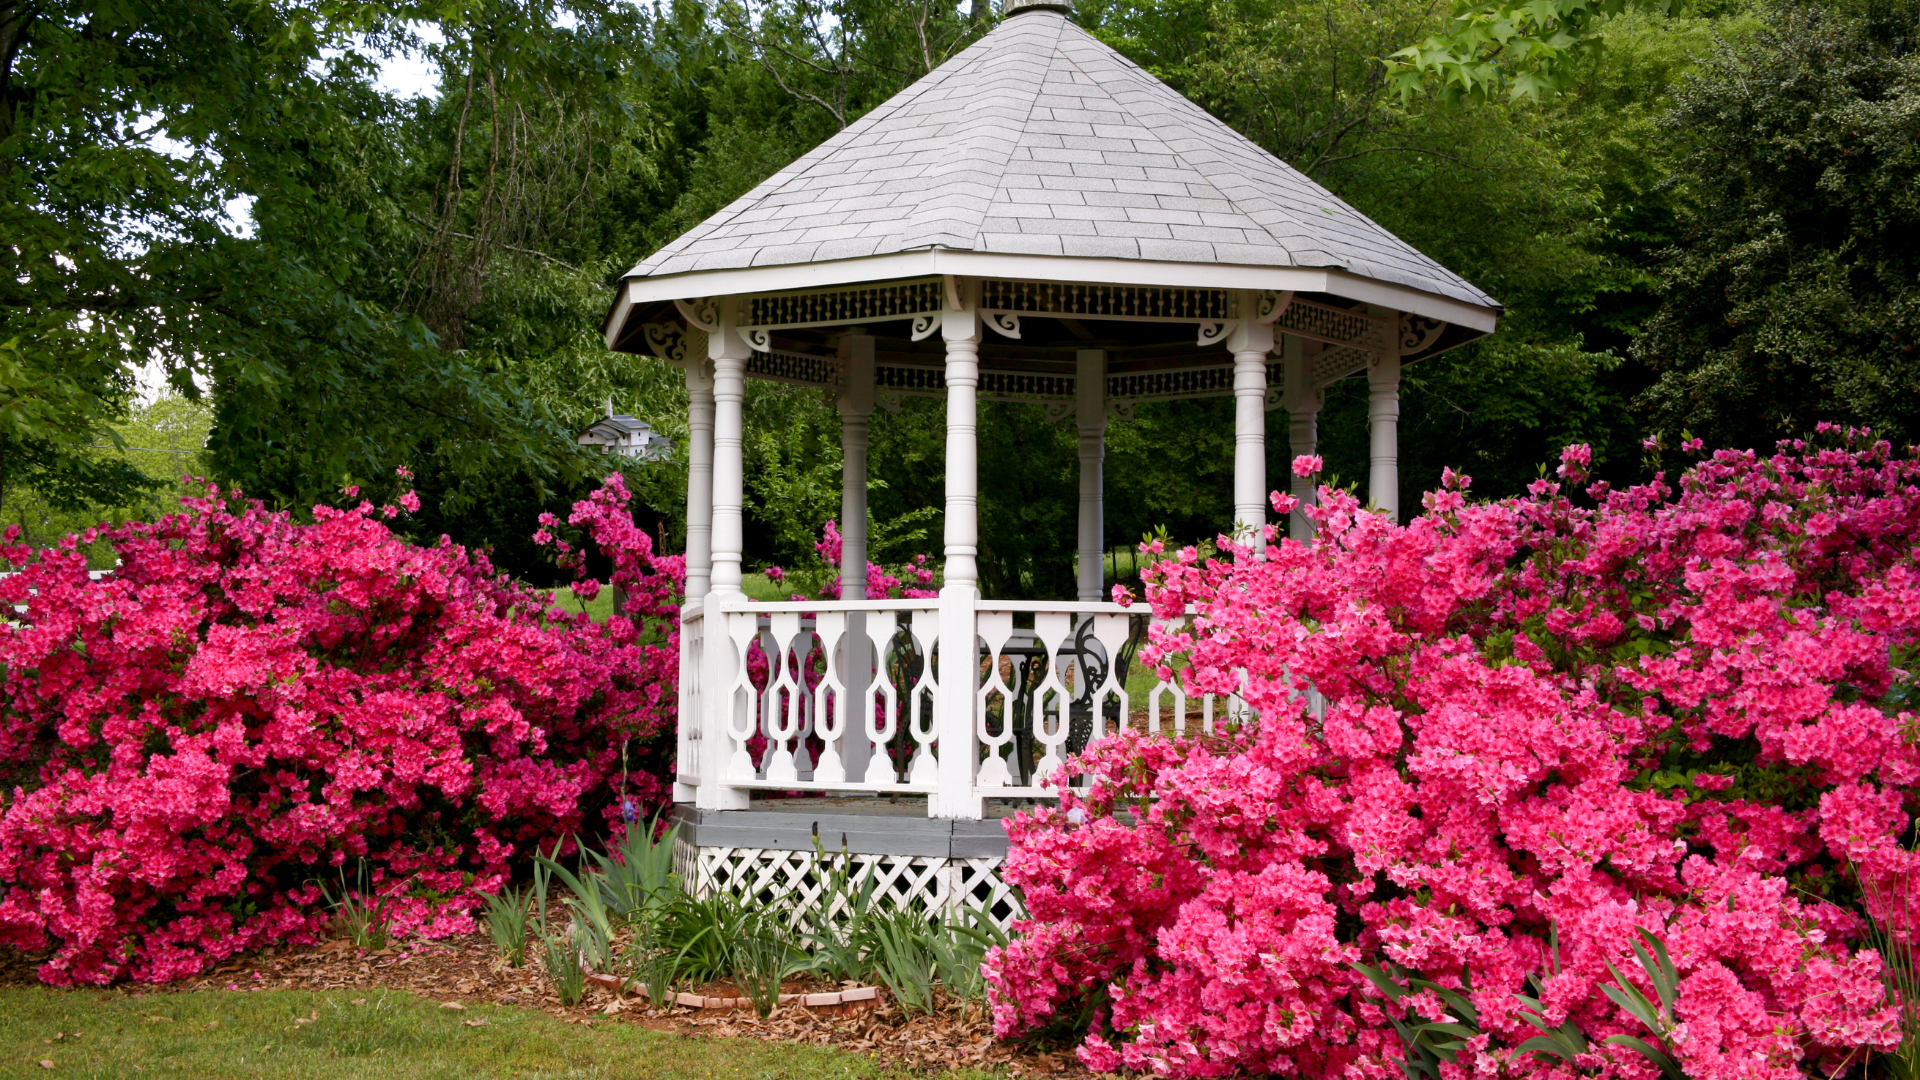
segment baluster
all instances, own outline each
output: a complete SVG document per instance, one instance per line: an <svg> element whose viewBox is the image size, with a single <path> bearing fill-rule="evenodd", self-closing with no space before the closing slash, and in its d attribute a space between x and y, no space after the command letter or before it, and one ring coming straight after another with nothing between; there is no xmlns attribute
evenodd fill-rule
<svg viewBox="0 0 1920 1080"><path fill-rule="evenodd" d="M820 759L813 766L813 780L824 783L843 783L847 778L841 742L851 729L849 721L854 714L855 704L848 693L850 657L855 654L853 637L847 633L847 612L825 611L817 616L817 632L827 668L812 696L814 726L823 743Z"/></svg>
<svg viewBox="0 0 1920 1080"><path fill-rule="evenodd" d="M886 747L899 731L901 711L900 687L896 685L892 667L889 663L890 649L899 629L897 620L890 612L869 616L866 621L868 637L872 644L876 670L859 702L863 728L872 748L863 779L867 785L895 785L901 781ZM911 659L911 639L901 660L902 680L906 679L905 670Z"/></svg>
<svg viewBox="0 0 1920 1080"><path fill-rule="evenodd" d="M806 695L804 681L797 677L798 650L792 646L801 631L799 613L781 612L773 615L770 622L771 647L767 648L770 667L763 731L769 742L765 763L765 776L768 781L798 781L797 761L788 744L797 735L800 725L800 702Z"/></svg>
<svg viewBox="0 0 1920 1080"><path fill-rule="evenodd" d="M1131 635L1130 615L1102 614L1093 617L1095 623L1094 636L1105 651L1107 661L1104 681L1095 691L1093 698L1094 716L1092 741L1105 737L1105 701L1110 694L1118 697L1118 713L1115 723L1115 734L1127 730L1130 719L1130 700L1126 687L1126 674L1122 669L1121 660L1125 646Z"/></svg>
<svg viewBox="0 0 1920 1080"><path fill-rule="evenodd" d="M1035 634L1046 662L1043 680L1034 692L1033 735L1046 749L1035 769L1034 781L1044 789L1051 787L1050 774L1064 763L1064 748L1070 733L1070 712L1072 695L1063 681L1060 654L1072 637L1072 616L1064 613L1038 613L1035 617ZM1054 720L1049 730L1048 719L1050 712ZM1077 678L1084 679L1084 671Z"/></svg>
<svg viewBox="0 0 1920 1080"><path fill-rule="evenodd" d="M758 618L753 612L730 612L725 615L727 634L732 640L738 661L734 668L733 682L725 691L722 703L727 736L731 745L726 778L734 782L750 782L756 779L755 767L746 746L759 726L758 692L751 682L747 660L750 647L758 634Z"/></svg>
<svg viewBox="0 0 1920 1080"><path fill-rule="evenodd" d="M938 683L934 668L935 651L939 643L937 610L916 610L911 613L911 633L918 645L922 664L921 674L909 690L909 730L917 745L909 771L909 783L931 787L938 783L937 759L932 746L938 735L934 702Z"/></svg>
<svg viewBox="0 0 1920 1080"><path fill-rule="evenodd" d="M977 617L978 633L985 643L988 666L986 674L976 694L976 734L987 753L977 772L976 786L984 788L1006 786L1014 782L1004 754L1014 735L1015 696L1013 690L1001 675L1002 656L1013 633L1013 618L1010 612L980 612ZM989 698L998 693L1001 706L1000 732L996 735L989 730Z"/></svg>

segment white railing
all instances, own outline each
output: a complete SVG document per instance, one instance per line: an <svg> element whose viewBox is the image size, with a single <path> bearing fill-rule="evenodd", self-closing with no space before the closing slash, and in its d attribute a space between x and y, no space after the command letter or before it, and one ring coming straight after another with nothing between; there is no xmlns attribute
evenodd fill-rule
<svg viewBox="0 0 1920 1080"><path fill-rule="evenodd" d="M1049 798L1057 794L1047 781L1068 756L1117 731L1208 732L1242 707L1236 698L1188 698L1176 680L1141 679L1139 654L1152 618L1144 606L1127 609L1114 604L938 600L755 603L709 599L689 607L682 634L681 712L678 737L680 794L717 810L744 806L750 790L927 794L935 817L978 817L987 798ZM950 685L942 627L972 625L969 658Z"/></svg>

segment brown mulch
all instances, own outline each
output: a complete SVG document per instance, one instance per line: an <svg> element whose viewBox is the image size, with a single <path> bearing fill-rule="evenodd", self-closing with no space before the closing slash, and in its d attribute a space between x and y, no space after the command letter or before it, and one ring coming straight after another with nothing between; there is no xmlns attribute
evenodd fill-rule
<svg viewBox="0 0 1920 1080"><path fill-rule="evenodd" d="M535 960L520 968L509 968L483 933L435 941L405 940L377 953L355 949L348 940L336 939L314 946L284 947L225 962L203 977L165 986L122 987L129 992L387 989L412 992L458 1010L480 1003L538 1009L582 1025L630 1023L692 1037L743 1038L823 1046L871 1056L889 1067L917 1070L974 1067L1025 1077L1091 1077L1069 1050L1046 1050L994 1040L990 1020L977 1004L946 1003L933 1014L909 1017L882 992L880 1002L836 1008L779 1007L763 1021L750 1009L652 1009L643 994L621 995L590 985L585 1000L570 1008L561 1006ZM0 947L0 985L36 985L33 956ZM782 988L788 992L811 992L830 988L799 979ZM695 991L729 997L734 990L718 984Z"/></svg>

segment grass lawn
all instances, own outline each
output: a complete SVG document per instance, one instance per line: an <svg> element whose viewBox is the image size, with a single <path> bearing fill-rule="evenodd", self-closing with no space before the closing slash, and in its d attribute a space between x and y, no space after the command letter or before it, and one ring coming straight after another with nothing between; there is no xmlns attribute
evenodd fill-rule
<svg viewBox="0 0 1920 1080"><path fill-rule="evenodd" d="M256 1077L295 1080L428 1080L465 1078L645 1078L651 1080L858 1080L890 1074L867 1057L828 1049L739 1039L690 1038L611 1019L588 1027L533 1010L478 1004L456 1012L414 994L379 990L158 993L135 996L117 992L0 987L0 1077L179 1078L218 1080Z"/></svg>

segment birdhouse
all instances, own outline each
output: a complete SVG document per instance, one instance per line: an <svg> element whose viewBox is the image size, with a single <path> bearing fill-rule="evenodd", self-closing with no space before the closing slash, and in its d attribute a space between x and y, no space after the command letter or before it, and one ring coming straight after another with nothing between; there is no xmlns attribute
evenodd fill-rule
<svg viewBox="0 0 1920 1080"><path fill-rule="evenodd" d="M643 461L658 461L670 458L673 450L672 440L655 432L649 424L630 415L614 413L609 405L606 415L579 435L577 441L581 446L600 447L605 452Z"/></svg>

